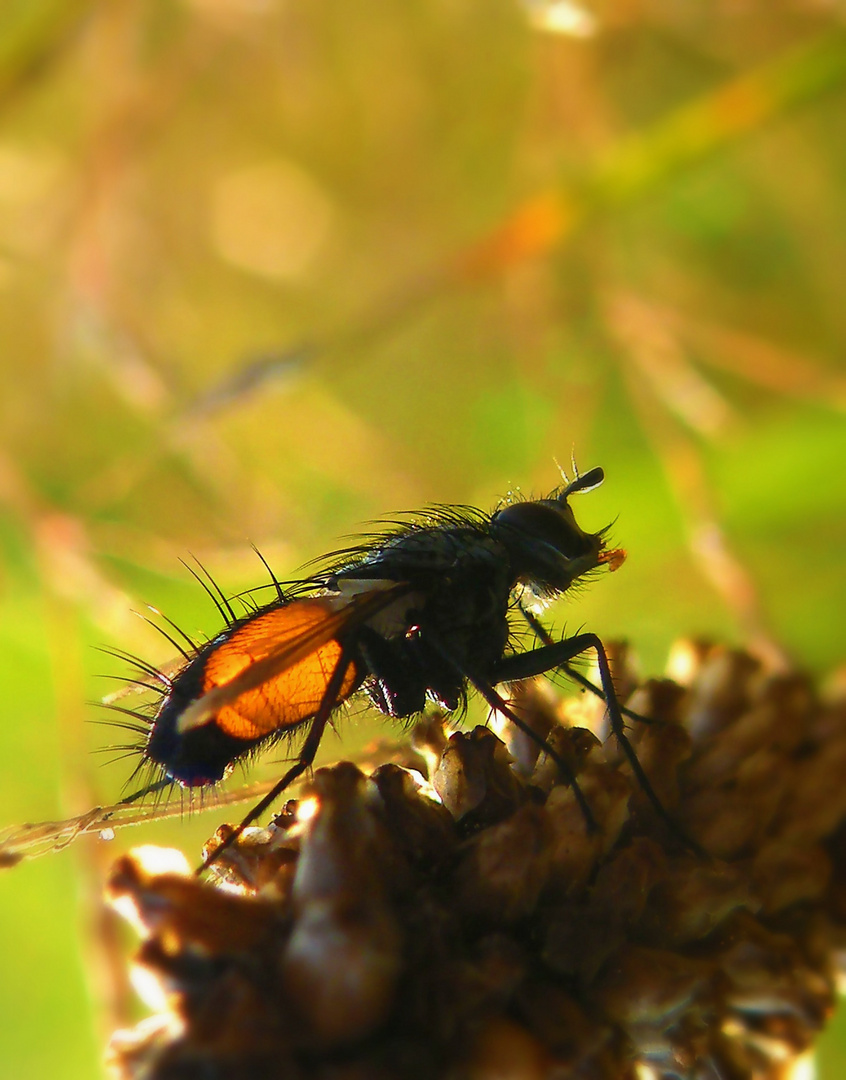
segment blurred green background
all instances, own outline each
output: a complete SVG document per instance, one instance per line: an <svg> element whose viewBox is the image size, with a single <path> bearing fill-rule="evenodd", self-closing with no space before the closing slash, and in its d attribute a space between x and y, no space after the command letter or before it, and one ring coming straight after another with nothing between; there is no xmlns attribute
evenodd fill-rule
<svg viewBox="0 0 846 1080"><path fill-rule="evenodd" d="M70 816L119 797L130 764L101 765L93 750L116 740L86 703L112 689L97 676L127 671L93 646L110 644L159 662L174 651L131 611L153 603L191 632L215 633L219 618L178 560L195 553L231 592L267 580L249 544L255 541L281 578L375 517L439 501L491 506L511 488L546 494L574 452L582 469L603 464L608 480L576 508L588 528L614 521L613 540L629 551L627 564L554 612L555 624L632 640L646 673L659 673L669 644L680 634L708 635L789 656L823 679L844 657L846 441L846 44L841 6L820 0L722 2L515 0L329 0L6 0L0 10L0 680L0 825ZM202 842L232 810L120 832L110 845L91 838L0 875L0 1072L18 1080L97 1078L107 1031L139 1014L121 964L132 939L99 908L99 889L112 856L137 841L179 844L195 858ZM820 1048L820 1076L842 1076L846 1049L834 1026ZM358 745L350 724L329 751Z"/></svg>

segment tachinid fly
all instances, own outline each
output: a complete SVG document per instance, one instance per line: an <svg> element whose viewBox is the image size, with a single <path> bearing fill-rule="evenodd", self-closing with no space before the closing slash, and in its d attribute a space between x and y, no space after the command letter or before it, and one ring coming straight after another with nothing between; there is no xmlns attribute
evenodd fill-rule
<svg viewBox="0 0 846 1080"><path fill-rule="evenodd" d="M191 788L219 782L235 763L282 736L303 729L305 736L298 759L238 828L251 823L311 764L334 709L360 689L384 715L403 719L421 711L428 699L450 712L461 706L469 686L536 740L496 690L497 685L557 669L585 650L594 649L612 727L649 795L657 803L626 738L605 652L598 636L586 632L554 642L532 612L537 602L564 594L574 582L603 565L616 570L625 553L605 548L605 531L586 533L575 521L569 498L603 482L603 470L596 468L570 481L544 499L510 502L491 514L463 507L438 507L331 557L315 576L284 589L275 579L276 599L239 618L220 595L228 626L212 640L196 649L173 678L148 668L160 685L161 697L142 748L143 760L161 771L164 779L129 798L137 798L169 781ZM565 761L543 743L576 793L589 827L594 819ZM539 638L538 646L523 650L515 644L514 623L521 618Z"/></svg>

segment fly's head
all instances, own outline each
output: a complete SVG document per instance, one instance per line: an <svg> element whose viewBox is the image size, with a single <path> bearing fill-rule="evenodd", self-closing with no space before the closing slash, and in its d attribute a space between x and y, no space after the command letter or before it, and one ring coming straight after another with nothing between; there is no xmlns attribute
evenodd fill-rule
<svg viewBox="0 0 846 1080"><path fill-rule="evenodd" d="M585 532L578 524L569 503L570 496L597 487L605 479L602 468L595 468L570 482L545 499L513 503L494 514L491 523L493 532L508 550L515 584L525 586L540 598L565 591L580 577L606 563L611 570L616 570L626 556L621 549L608 550L605 545L605 529L595 533Z"/></svg>

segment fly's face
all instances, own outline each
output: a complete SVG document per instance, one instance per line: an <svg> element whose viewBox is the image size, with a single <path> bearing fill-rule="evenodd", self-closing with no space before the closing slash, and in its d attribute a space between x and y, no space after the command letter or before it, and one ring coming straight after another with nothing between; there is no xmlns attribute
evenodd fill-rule
<svg viewBox="0 0 846 1080"><path fill-rule="evenodd" d="M620 565L625 557L621 550L605 550L604 529L596 533L585 532L576 521L568 500L571 495L597 487L604 478L603 469L596 468L577 478L558 492L546 499L511 504L492 517L492 529L509 552L514 581L541 592L563 592L579 577L603 564L614 570Z"/></svg>

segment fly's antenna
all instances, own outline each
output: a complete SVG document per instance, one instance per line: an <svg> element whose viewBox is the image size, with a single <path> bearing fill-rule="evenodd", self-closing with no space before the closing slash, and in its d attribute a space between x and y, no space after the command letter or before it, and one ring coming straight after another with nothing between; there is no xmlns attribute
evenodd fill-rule
<svg viewBox="0 0 846 1080"><path fill-rule="evenodd" d="M591 490L601 484L604 479L604 470L600 467L596 467L581 475L577 475L565 488L557 497L561 500L566 500L570 495Z"/></svg>
<svg viewBox="0 0 846 1080"><path fill-rule="evenodd" d="M566 488L570 483L570 479L566 472L556 457L553 457L553 461ZM571 459L572 461L572 454Z"/></svg>
<svg viewBox="0 0 846 1080"><path fill-rule="evenodd" d="M602 483L604 479L604 470L600 467L593 468L583 475L581 475L576 461L574 448L571 452L571 467L573 474L572 481L557 459L552 458L564 483L564 487L556 496L559 500L564 500L573 494L590 490Z"/></svg>

